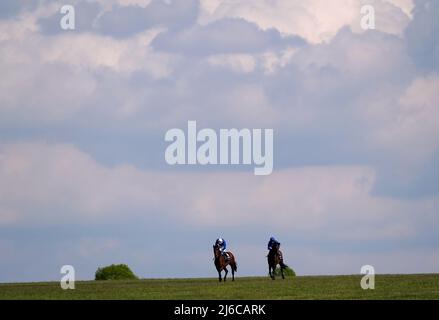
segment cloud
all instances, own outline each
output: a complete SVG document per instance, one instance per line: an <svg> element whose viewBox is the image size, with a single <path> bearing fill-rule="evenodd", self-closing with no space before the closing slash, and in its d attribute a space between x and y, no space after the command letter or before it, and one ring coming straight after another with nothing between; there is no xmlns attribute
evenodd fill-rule
<svg viewBox="0 0 439 320"><path fill-rule="evenodd" d="M159 0L153 0L151 1L137 1L99 2L77 1L74 3L75 13L75 32L93 32L116 38L127 38L152 28L165 28L174 29L187 27L195 22L198 10L198 2L194 0L184 1L180 0L176 0L168 2ZM53 11L51 15L45 15L37 21L43 33L47 35L58 35L66 32L60 28L59 24L62 15L59 11L63 4L58 2L58 6L54 5L51 7Z"/></svg>
<svg viewBox="0 0 439 320"><path fill-rule="evenodd" d="M156 53L151 49L150 44L153 39L161 31L157 29L152 29L124 41L117 41L111 38L103 37L91 34L80 34L49 40L42 38L41 43L37 43L34 49L40 51L41 59L43 63L60 63L81 68L85 71L89 69L98 70L107 68L116 72L125 73L130 73L136 71L144 71L157 78L166 77L171 71L168 63L170 60L170 55Z"/></svg>
<svg viewBox="0 0 439 320"><path fill-rule="evenodd" d="M168 28L173 29L184 28L193 24L196 20L198 9L198 2L195 0L177 0L171 1L154 0L150 1L109 1L111 2L95 1L91 2L85 1L78 1L74 3L75 13L75 32L93 32L120 39L127 38L152 28ZM50 35L61 34L66 32L60 28L59 22L62 16L59 11L63 4L59 2L58 6L52 6L53 14L40 18L38 22L43 33Z"/></svg>
<svg viewBox="0 0 439 320"><path fill-rule="evenodd" d="M432 156L433 152L439 149L439 142L436 138L439 134L439 75L435 74L429 76L416 78L407 88L393 107L381 111L387 113L378 117L384 122L380 124L381 128L375 132L376 134L374 137L378 143L383 144L399 154L397 155L406 161L416 163ZM412 148L416 148L417 152L413 155Z"/></svg>
<svg viewBox="0 0 439 320"><path fill-rule="evenodd" d="M409 12L412 7L411 1L372 1L340 0L333 6L322 0L302 1L279 0L271 1L231 1L201 0L201 13L199 17L199 23L204 24L226 17L242 18L248 21L255 23L262 29L274 28L283 34L296 35L306 39L310 43L319 43L331 40L342 27L349 26L357 32L364 32L360 28L360 9L362 4L372 4L376 10L377 18L377 30L394 34L401 34L409 20Z"/></svg>
<svg viewBox="0 0 439 320"><path fill-rule="evenodd" d="M123 39L91 33L77 33L47 37L29 29L17 38L9 38L2 42L3 72L8 80L0 84L0 99L3 105L3 124L37 127L42 124L57 127L61 124L73 128L92 128L96 131L102 130L114 138L124 132L124 137L135 128L139 134L160 136L165 129L183 124L189 119L196 119L205 126L242 127L272 127L281 132L282 144L277 160L284 168L296 163L370 163L371 159L380 176L389 166L376 160L373 150L383 147L378 139L370 139L371 132L382 119L371 116L374 108L364 108L373 102L382 109L376 116L385 117L386 110L394 110L390 106L412 81L415 67L406 51L404 39L376 31L357 34L346 27L339 30L329 43L306 44L295 38L284 37L276 30L263 31L254 24L241 19L222 19L203 26L191 26L178 32L174 30L152 29ZM150 151L158 160L161 156L160 143L156 143ZM403 170L404 166L389 155L394 169ZM298 153L293 157L286 151L293 144ZM183 34L192 41L175 42ZM169 38L168 47L160 47L161 40ZM127 162L133 161L129 155L121 156ZM380 157L384 159L389 152L384 150ZM433 153L425 154L424 164ZM241 28L248 36L238 35Z"/></svg>
<svg viewBox="0 0 439 320"><path fill-rule="evenodd" d="M265 237L274 232L289 245L298 244L287 254L296 260L301 273L338 273L355 271L362 260L377 262L381 270L430 270L437 265L432 251L437 247L437 211L439 188L437 128L438 82L435 47L435 2L416 1L414 11L411 0L372 1L377 13L377 30L359 30L359 2L347 0L334 7L322 1L235 1L167 2L143 0L77 1L79 30L67 33L56 31L61 2L41 1L37 5L8 11L7 17L0 20L0 224L0 248L8 258L8 266L0 270L9 279L20 279L16 268L33 255L27 244L48 248L44 261L36 270L21 268L23 279L39 279L49 269L59 274L58 264L70 253L87 278L99 264L126 257L148 275L210 275L210 240L218 232L226 229L235 249L242 251L243 263L259 263L252 253L264 255ZM163 162L164 132L173 127L184 128L188 120L196 120L201 128L273 128L275 133L275 172L267 178L253 177L252 168L240 167L169 167ZM157 270L141 258L161 253L148 243L158 240L166 251L174 250L180 238L187 239L197 258L206 260L199 266L192 265L188 254L175 252L189 267L177 274L173 269ZM425 261L427 268L398 266L404 256ZM337 253L328 271L320 265L331 253ZM255 266L249 273L266 271ZM166 265L169 258L161 255L159 259ZM295 250L313 254L297 256Z"/></svg>
<svg viewBox="0 0 439 320"><path fill-rule="evenodd" d="M194 256L204 262L190 269L180 271L179 275L193 276L208 275L211 268L208 244L220 229L231 242L231 247L238 255L243 274L262 274L266 268L259 260L264 254L265 234L274 233L283 239L285 255L300 274L324 274L354 272L363 264L372 264L381 272L400 272L431 271L437 262L423 242L435 247L437 219L436 210L439 197L405 200L371 195L376 178L373 168L354 166L312 166L281 170L261 179L249 172L180 172L140 170L130 165L104 166L72 145L35 142L2 145L0 149L0 227L3 231L0 241L0 250L7 256L10 263L18 263L16 252L25 244L33 243L46 248L45 264L36 263L32 269L26 269L26 263L20 265L21 279L55 279L60 265L73 263L82 279L90 279L97 266L118 262L127 262L143 276L164 276L173 270L155 270L146 257L153 256L163 264L169 258L161 252L174 249L180 237L187 238L188 246L206 244L206 248L194 249ZM417 256L426 264L421 270L414 265L401 267L385 257L394 255L399 262L405 256ZM3 266L3 279L17 279L16 273ZM186 259L185 253L177 251L174 256ZM161 243L161 250L155 252L157 240ZM340 257L340 264L329 258ZM322 267L322 262L327 260L332 262ZM424 248L425 254L419 253L419 247ZM183 192L191 185L191 192ZM193 229L200 230L194 236Z"/></svg>
<svg viewBox="0 0 439 320"><path fill-rule="evenodd" d="M226 53L252 53L270 50L286 48L288 46L299 46L304 44L303 40L297 37L282 37L279 32L273 29L262 31L254 24L241 19L221 19L205 26L198 25L192 28L175 33L164 33L158 36L153 42L153 46L159 50L162 50L186 54L192 56L206 55Z"/></svg>
<svg viewBox="0 0 439 320"><path fill-rule="evenodd" d="M0 19L8 19L15 18L21 13L24 11L29 10L33 10L37 7L38 3L38 0L4 0L0 2Z"/></svg>
<svg viewBox="0 0 439 320"><path fill-rule="evenodd" d="M255 70L256 64L255 58L251 55L241 54L222 54L218 55L212 55L208 60L209 63L214 66L223 66L231 69L237 72L249 73Z"/></svg>
<svg viewBox="0 0 439 320"><path fill-rule="evenodd" d="M437 18L439 11L439 3L436 1L421 0L416 2L416 7L414 11L414 17L407 29L405 33L407 40L407 49L418 66L424 71L439 71L439 41L437 35L439 32L439 22Z"/></svg>
<svg viewBox="0 0 439 320"><path fill-rule="evenodd" d="M247 172L224 173L164 172L142 171L129 165L110 167L102 166L84 153L69 145L55 145L43 143L24 143L3 146L0 169L2 202L1 212L10 213L1 223L5 225L55 225L64 223L95 224L103 220L113 224L119 221L147 220L159 213L185 225L226 227L246 224L255 225L264 224L272 228L292 231L317 230L328 237L347 240L354 239L405 238L415 235L418 229L410 223L409 217L412 211L429 212L431 204L437 203L438 199L433 198L422 201L405 202L389 198L375 197L370 194L375 178L373 169L365 167L310 167L282 170L262 179ZM188 185L192 185L190 194L180 192ZM275 214L277 218L267 221L268 212Z"/></svg>
<svg viewBox="0 0 439 320"><path fill-rule="evenodd" d="M0 18L6 18L18 14L20 10L20 4L18 1L14 0L5 0L0 3Z"/></svg>
<svg viewBox="0 0 439 320"><path fill-rule="evenodd" d="M143 7L136 5L116 5L109 11L105 11L98 19L96 25L98 31L103 34L121 38L128 37L153 27L165 27L171 29L178 29L187 27L195 23L196 18L198 11L198 2L194 0L176 0L168 2L157 0L153 0L147 6Z"/></svg>
<svg viewBox="0 0 439 320"><path fill-rule="evenodd" d="M105 109L105 113L116 117L133 112L143 105L141 100L133 106L134 96L146 93L138 88L136 93L127 93L130 87L127 83L134 72L143 74L145 79L158 79L168 77L172 71L174 58L169 54L153 52L149 44L160 30L150 30L124 41L118 41L114 39L97 35L84 33L71 34L64 37L44 37L28 29L23 36L29 40L23 43L20 38L5 39L1 44L3 49L1 66L3 74L9 80L0 82L0 97L3 123L37 123L52 124L74 119L83 112L92 113ZM101 113L98 117L103 118Z"/></svg>
<svg viewBox="0 0 439 320"><path fill-rule="evenodd" d="M114 170L103 167L96 163L87 155L68 145L59 145L53 146L35 143L7 146L2 156L2 181L16 181L15 185L8 188L6 184L2 185L3 211L11 204L19 215L16 217L19 221L36 224L43 223L47 225L65 222L97 222L102 219L117 218L118 214L127 210L136 213L145 208L153 209L159 199L152 199L158 195L148 188L149 180L144 174L136 175L140 173L130 166L118 168ZM128 183L133 189L121 186ZM128 207L124 201L132 204Z"/></svg>

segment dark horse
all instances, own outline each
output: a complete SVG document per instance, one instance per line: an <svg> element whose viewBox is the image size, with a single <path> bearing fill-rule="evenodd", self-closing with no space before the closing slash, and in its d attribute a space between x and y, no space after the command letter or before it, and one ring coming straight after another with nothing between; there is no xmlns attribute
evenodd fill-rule
<svg viewBox="0 0 439 320"><path fill-rule="evenodd" d="M272 279L275 280L275 271L278 264L280 265L282 278L285 279L283 270L288 267L285 263L284 265L282 253L279 249L279 245L277 244L273 246L273 247L270 251L267 257L269 269L269 274Z"/></svg>
<svg viewBox="0 0 439 320"><path fill-rule="evenodd" d="M218 272L219 278L220 283L222 280L221 272L225 270L224 281L226 281L226 277L228 273L227 266L230 265L232 272L232 281L234 281L234 273L237 272L237 264L234 256L231 252L227 252L229 258L226 261L226 258L222 255L218 245L214 245L213 247L214 255L214 263Z"/></svg>

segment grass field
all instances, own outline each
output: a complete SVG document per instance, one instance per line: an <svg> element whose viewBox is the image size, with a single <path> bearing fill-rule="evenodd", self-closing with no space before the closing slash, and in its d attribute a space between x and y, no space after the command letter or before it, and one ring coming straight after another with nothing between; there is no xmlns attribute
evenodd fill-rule
<svg viewBox="0 0 439 320"><path fill-rule="evenodd" d="M280 279L273 281L266 277L250 277L236 278L235 282L220 283L215 279L149 279L129 281L76 281L76 290L61 290L59 282L0 284L0 299L378 299L439 299L439 274L421 274L417 275L376 275L375 282L375 290L362 290L360 286L361 276L300 276L284 280Z"/></svg>

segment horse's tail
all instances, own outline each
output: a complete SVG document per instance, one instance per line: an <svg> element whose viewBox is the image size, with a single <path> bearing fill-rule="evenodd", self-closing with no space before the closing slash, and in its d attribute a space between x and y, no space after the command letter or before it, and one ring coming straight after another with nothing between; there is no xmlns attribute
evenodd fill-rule
<svg viewBox="0 0 439 320"><path fill-rule="evenodd" d="M237 272L237 263L235 258L233 254L230 251L230 253L232 257L230 264L230 265L234 272Z"/></svg>
<svg viewBox="0 0 439 320"><path fill-rule="evenodd" d="M277 255L279 259L279 264L282 269L288 268L288 267L283 261L283 255L281 251L279 249L277 252Z"/></svg>

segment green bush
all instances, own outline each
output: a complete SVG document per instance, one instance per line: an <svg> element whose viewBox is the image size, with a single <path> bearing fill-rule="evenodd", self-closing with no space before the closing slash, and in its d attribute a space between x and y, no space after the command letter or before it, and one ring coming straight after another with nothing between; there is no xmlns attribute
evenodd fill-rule
<svg viewBox="0 0 439 320"><path fill-rule="evenodd" d="M131 270L126 264L117 264L119 265L112 264L112 265L100 268L98 268L95 274L95 280L125 280L138 279L138 278Z"/></svg>
<svg viewBox="0 0 439 320"><path fill-rule="evenodd" d="M292 268L288 267L284 269L284 274L285 276L289 276L293 277L297 275L296 274L294 270ZM281 274L280 267L277 267L275 271L275 276L281 276Z"/></svg>

